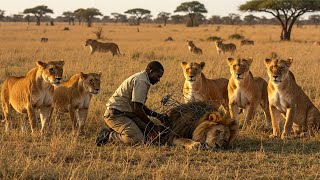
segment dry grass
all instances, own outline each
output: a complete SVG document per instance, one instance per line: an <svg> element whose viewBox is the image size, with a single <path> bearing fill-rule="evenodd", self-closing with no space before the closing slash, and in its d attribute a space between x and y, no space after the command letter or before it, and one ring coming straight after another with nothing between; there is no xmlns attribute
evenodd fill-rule
<svg viewBox="0 0 320 180"><path fill-rule="evenodd" d="M102 93L98 96L93 98L86 126L86 139L74 139L71 134L71 122L66 115L61 121L62 125L61 131L54 130L50 137L32 137L28 134L21 134L18 127L9 135L5 134L3 124L0 125L0 179L11 179L15 178L28 179L100 179L104 178L121 179L133 178L144 179L174 179L178 178L199 179L209 178L216 179L227 179L231 178L242 179L248 178L253 179L319 179L320 137L285 141L270 140L267 138L271 131L271 127L263 128L264 118L261 112L257 114L250 127L241 130L238 138L234 145L228 150L210 151L187 151L179 147L175 148L163 146L138 146L134 147L111 144L101 148L95 147L94 142L97 133L104 124L102 117L105 107L105 103L120 83L134 73L142 70L150 60L159 60L165 66L165 74L158 85L151 88L147 105L154 109L161 110L160 99L170 93L174 93L176 100L182 100L183 75L180 66L180 61L203 61L207 63L204 72L208 78L229 77L229 71L226 62L228 55L218 56L213 42L206 41L207 37L216 36L228 40L229 35L236 33L240 34L249 39L255 40L255 45L239 47L236 56L246 57L250 56L254 58L252 69L253 74L267 79L266 71L263 60L274 52L284 58L293 57L294 61L292 68L298 82L318 108L320 107L319 87L320 81L318 74L320 67L320 47L312 45L320 36L320 32L318 28L311 26L293 30L293 42L279 42L280 26L220 26L220 30L216 31L216 26L202 26L198 28L188 28L178 25L170 25L166 27L160 28L155 25L141 25L138 33L135 26L107 24L103 26L105 40L116 42L125 56L113 58L110 53L106 54L99 53L89 56L89 49L84 46L86 38L96 38L91 29L83 26L72 26L69 31L62 31L66 24L59 24L53 27L47 26L36 27L32 25L3 23L0 26L0 84L4 81L7 75L23 75L34 66L37 59L46 61L63 58L66 62L65 69L65 76L69 77L77 72L103 72ZM194 55L187 51L186 39L193 40L198 47L202 48L204 55L200 56ZM40 43L41 36L49 39L48 43ZM163 42L169 36L173 37L174 42ZM16 123L20 120L22 116L16 115ZM238 46L240 41L231 40Z"/></svg>

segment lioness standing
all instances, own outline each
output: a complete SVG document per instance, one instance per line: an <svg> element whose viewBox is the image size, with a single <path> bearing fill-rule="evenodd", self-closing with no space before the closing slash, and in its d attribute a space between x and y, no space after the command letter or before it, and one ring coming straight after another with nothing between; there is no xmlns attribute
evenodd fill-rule
<svg viewBox="0 0 320 180"><path fill-rule="evenodd" d="M188 63L186 62L182 62L181 65L184 74L185 80L183 89L183 93L186 103L189 102L196 101L209 102L213 103L217 105L223 105L227 108L228 100L228 91L227 93L228 80L224 78L214 79L207 79L202 71L205 66L204 61L199 64L195 62Z"/></svg>
<svg viewBox="0 0 320 180"><path fill-rule="evenodd" d="M265 61L269 78L268 86L268 90L269 106L272 121L273 133L270 137L280 137L280 125L281 114L285 115L285 122L283 131L281 137L283 139L290 135L292 128L295 135L303 135L306 130L310 136L314 135L314 130L319 128L320 122L320 114L318 109L314 105L308 97L303 91L296 83L295 78L293 74L289 69L293 61L292 57L286 60L278 59L271 59L267 58Z"/></svg>
<svg viewBox="0 0 320 180"><path fill-rule="evenodd" d="M52 110L52 103L54 87L60 85L62 78L64 61L51 61L47 63L42 62L38 60L37 65L38 67L34 68L27 73L26 76L18 77L9 77L3 84L1 94L2 109L3 109L6 133L12 128L12 123L11 114L12 108L21 113L27 113L29 120L31 128L32 134L34 134L36 123L36 110L39 109L40 110L41 128L41 132L43 133L50 118ZM22 130L24 131L26 127L26 123L25 120L22 124Z"/></svg>
<svg viewBox="0 0 320 180"><path fill-rule="evenodd" d="M58 117L62 117L62 113L69 112L71 121L73 122L73 130L77 130L79 133L83 133L84 125L87 118L88 110L90 102L92 95L97 95L100 90L100 81L101 73L97 74L98 73L91 73L87 74L80 72L82 73L77 74L73 76L67 81L62 83L61 86L55 88L54 92L53 101L53 105L56 111L57 111Z"/></svg>
<svg viewBox="0 0 320 180"><path fill-rule="evenodd" d="M121 55L118 45L115 43L105 43L99 42L96 40L91 39L87 39L86 42L85 46L89 46L91 51L91 55L95 52L109 52L109 50L112 54L112 56L117 55L117 56Z"/></svg>
<svg viewBox="0 0 320 180"><path fill-rule="evenodd" d="M243 59L245 58L238 58L234 59L229 57L227 61L230 68L231 77L230 77L228 85L229 111L230 109L231 118L238 120L238 115L239 111L238 107L245 110L245 120L244 124L250 121L253 117L257 108L259 104L264 111L268 123L271 121L269 110L268 96L267 91L267 82L263 79L259 77L254 77L249 69L252 63L253 59L251 58Z"/></svg>
<svg viewBox="0 0 320 180"><path fill-rule="evenodd" d="M236 50L236 45L232 43L226 44L225 44L221 42L223 41L219 40L215 42L216 47L218 55L220 55L222 51L223 55L224 54L227 52L231 52L231 54L235 54L234 53Z"/></svg>
<svg viewBox="0 0 320 180"><path fill-rule="evenodd" d="M197 54L201 55L203 52L201 51L203 50L199 48L195 46L196 45L192 42L194 41L191 41L187 40L187 43L189 51L195 54Z"/></svg>

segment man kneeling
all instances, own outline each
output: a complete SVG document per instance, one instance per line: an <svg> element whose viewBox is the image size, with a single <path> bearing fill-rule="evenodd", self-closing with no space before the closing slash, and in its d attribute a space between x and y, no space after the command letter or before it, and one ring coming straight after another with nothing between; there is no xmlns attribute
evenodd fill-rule
<svg viewBox="0 0 320 180"><path fill-rule="evenodd" d="M147 115L158 118L161 121L166 120L167 116L153 111L144 105L147 99L147 96L150 86L155 84L161 80L159 79L163 76L164 70L163 66L158 61L153 61L149 63L144 71L137 73L126 79L118 88L109 100L107 104L107 109L104 115L104 120L111 129L111 131L105 128L101 130L96 140L97 147L105 144L109 141L116 142L122 142L126 144L136 144L144 141L145 136L156 129L158 129L148 117Z"/></svg>

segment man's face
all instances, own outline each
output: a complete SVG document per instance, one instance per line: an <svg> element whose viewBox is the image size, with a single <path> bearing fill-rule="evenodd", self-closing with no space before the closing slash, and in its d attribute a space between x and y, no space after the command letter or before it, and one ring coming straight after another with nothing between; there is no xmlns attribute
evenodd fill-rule
<svg viewBox="0 0 320 180"><path fill-rule="evenodd" d="M156 70L158 71L151 70L149 74L148 72L150 83L153 85L159 82L161 78L163 75L164 71L162 70Z"/></svg>

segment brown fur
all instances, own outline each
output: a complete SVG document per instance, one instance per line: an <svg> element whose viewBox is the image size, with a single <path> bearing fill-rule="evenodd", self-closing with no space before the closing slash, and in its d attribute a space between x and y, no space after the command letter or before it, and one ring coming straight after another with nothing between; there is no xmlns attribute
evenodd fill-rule
<svg viewBox="0 0 320 180"><path fill-rule="evenodd" d="M13 108L20 113L27 113L28 115L32 133L34 133L36 122L36 110L40 108L40 115L42 127L41 130L43 133L50 118L52 110L52 102L53 92L54 88L53 85L60 85L62 77L64 61L51 61L47 63L42 62L38 60L37 65L38 67L34 68L27 73L26 76L20 77L9 77L3 84L1 93L1 97L2 107L4 115L5 120L7 133L12 126L11 112ZM24 131L26 122L23 122L22 127Z"/></svg>
<svg viewBox="0 0 320 180"><path fill-rule="evenodd" d="M185 79L183 91L185 102L196 101L210 102L219 105L223 105L227 108L228 100L228 94L227 90L228 80L224 78L214 79L207 79L202 72L205 65L204 61L199 64L195 62L190 63L182 62L181 67L182 67Z"/></svg>
<svg viewBox="0 0 320 180"><path fill-rule="evenodd" d="M268 89L269 107L272 120L273 133L271 137L280 137L280 124L281 114L285 116L285 122L283 130L281 137L283 139L289 136L293 128L293 130L295 135L303 135L306 130L310 136L314 136L314 130L318 130L320 126L320 114L318 109L314 105L309 98L297 84L295 78L293 74L289 69L294 59L290 58L286 60L278 59L265 59L265 63L267 67L268 77L269 75Z"/></svg>
<svg viewBox="0 0 320 180"><path fill-rule="evenodd" d="M71 121L73 122L73 129L75 130L77 129L79 133L82 133L84 128L85 122L87 117L88 111L89 106L92 95L98 94L100 90L100 81L101 73L98 74L94 73L85 74L81 72L81 73L77 74L73 76L67 81L62 83L59 87L55 88L54 92L53 101L53 105L58 114L59 120L62 115L62 113L69 112Z"/></svg>
<svg viewBox="0 0 320 180"><path fill-rule="evenodd" d="M43 43L44 43L48 42L48 38L41 38L40 42Z"/></svg>
<svg viewBox="0 0 320 180"><path fill-rule="evenodd" d="M194 41L191 41L187 40L187 43L189 51L195 54L202 54L202 52L203 54L202 49L199 48L195 46L196 45L192 42Z"/></svg>
<svg viewBox="0 0 320 180"><path fill-rule="evenodd" d="M238 108L245 109L245 123L249 122L253 117L259 104L263 108L267 121L267 123L271 121L269 110L268 96L267 91L267 82L263 79L259 77L253 77L251 71L249 70L253 60L252 58L245 59L241 58L234 59L229 57L227 61L230 69L231 76L229 80L228 86L229 108L232 119L238 119L238 112L239 112Z"/></svg>
<svg viewBox="0 0 320 180"><path fill-rule="evenodd" d="M216 47L218 55L222 54L221 53L222 51L224 55L227 52L231 52L231 54L235 54L234 53L236 50L236 45L232 43L226 44L225 44L221 42L223 41L219 40L215 42Z"/></svg>
<svg viewBox="0 0 320 180"><path fill-rule="evenodd" d="M91 39L87 39L86 42L85 46L89 46L91 50L91 55L95 52L111 52L113 56L116 55L118 56L121 55L118 45L115 43L107 43L99 42L96 40Z"/></svg>
<svg viewBox="0 0 320 180"><path fill-rule="evenodd" d="M195 149L200 147L204 144L206 149L219 148L225 147L229 144L233 142L237 134L238 128L237 122L231 120L228 112L221 106L219 109L211 105L201 102L193 102L173 108L168 114L170 119L166 125L170 128L169 133L165 135L162 139L163 141L168 143L171 145L177 145L183 146L188 149Z"/></svg>
<svg viewBox="0 0 320 180"><path fill-rule="evenodd" d="M249 40L245 39L247 40L241 40L240 46L241 44L241 46L246 45L254 45L254 41L253 40Z"/></svg>

